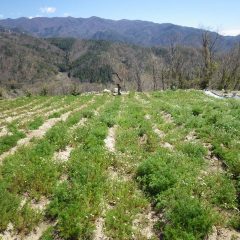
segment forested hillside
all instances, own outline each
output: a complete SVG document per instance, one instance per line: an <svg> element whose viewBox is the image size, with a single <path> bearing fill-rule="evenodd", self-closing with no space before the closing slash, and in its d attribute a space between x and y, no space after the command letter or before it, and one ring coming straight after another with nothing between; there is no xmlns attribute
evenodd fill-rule
<svg viewBox="0 0 240 240"><path fill-rule="evenodd" d="M36 37L42 37L46 38L57 37L71 37L79 39L105 40L130 44L134 44L147 47L158 46L165 47L169 45L172 39L177 39L180 45L190 47L200 47L202 43L201 39L202 33L205 31L202 29L194 28L165 23L160 24L148 21L132 20L128 20L126 19L117 21L96 17L84 18L62 17L47 18L45 17L38 17L30 19L22 17L24 18L12 19L8 19L0 20L0 25L9 28L18 28ZM234 36L223 36L215 32L209 32L212 37L218 36L219 44L218 48L224 50L228 50L236 44L240 40L240 36L232 37Z"/></svg>
<svg viewBox="0 0 240 240"><path fill-rule="evenodd" d="M77 94L84 91L102 90L105 88L111 88L119 82L125 90L134 90L141 91L174 88L206 88L239 90L240 86L240 46L238 43L228 51L222 52L217 50L217 43L218 39L206 32L201 36L202 46L197 48L181 46L177 40L173 40L167 47L143 47L121 43L98 40L82 40L71 38L52 38L42 39L32 37L15 30L2 29L0 35L0 73L1 95L5 96L8 91L15 95L28 93L57 94L73 93Z"/></svg>
<svg viewBox="0 0 240 240"><path fill-rule="evenodd" d="M15 32L10 32L2 30L0 34L0 72L1 70L0 79L0 85L8 89L16 90L26 87L26 90L29 86L34 85L41 83L46 85L49 80L58 73L58 65L63 61L64 57L64 52L58 48L54 46L47 43L46 41L23 34Z"/></svg>

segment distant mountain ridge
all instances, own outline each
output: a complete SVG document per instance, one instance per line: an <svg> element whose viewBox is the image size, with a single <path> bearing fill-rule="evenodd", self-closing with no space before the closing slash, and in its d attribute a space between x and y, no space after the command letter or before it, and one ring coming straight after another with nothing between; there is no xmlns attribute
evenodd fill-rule
<svg viewBox="0 0 240 240"><path fill-rule="evenodd" d="M178 45L193 47L201 47L201 37L204 30L190 27L185 27L167 23L160 24L146 21L134 20L118 20L118 21L99 18L99 17L82 18L64 17L59 17L49 18L39 17L30 19L28 18L8 19L0 20L0 25L7 28L18 28L36 37L46 38L59 37L71 37L81 39L106 40L109 41L121 42L149 47L152 46L168 46L172 40L177 41ZM240 41L240 35L235 37L231 36L225 36L219 35L219 45L221 49L228 50ZM210 32L213 36L218 33Z"/></svg>

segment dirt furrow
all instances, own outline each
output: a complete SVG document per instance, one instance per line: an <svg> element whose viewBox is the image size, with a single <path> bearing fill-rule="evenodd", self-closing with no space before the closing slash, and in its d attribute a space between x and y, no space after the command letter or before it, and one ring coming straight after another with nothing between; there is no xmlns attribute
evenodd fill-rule
<svg viewBox="0 0 240 240"><path fill-rule="evenodd" d="M38 139L43 137L47 131L51 128L57 123L61 121L66 121L66 120L69 116L69 115L86 107L86 104L85 104L80 107L72 111L69 111L63 114L58 118L56 118L48 119L39 129L29 132L25 138L21 139L17 142L16 146L12 148L8 151L0 155L0 163L2 163L3 159L8 156L16 152L18 148L24 145L27 145L33 138L37 138Z"/></svg>
<svg viewBox="0 0 240 240"><path fill-rule="evenodd" d="M51 100L52 99L48 99L48 100L40 104L35 106L32 109L31 107L19 112L13 111L15 112L11 112L14 114L6 114L4 117L7 122L15 120L19 118L35 111L40 109L41 110L44 105L48 104ZM45 107L48 108L50 107Z"/></svg>
<svg viewBox="0 0 240 240"><path fill-rule="evenodd" d="M172 114L167 113L163 111L161 113L163 118L166 123L173 123L173 119L171 115Z"/></svg>
<svg viewBox="0 0 240 240"><path fill-rule="evenodd" d="M71 127L71 130L75 130L77 128L85 125L87 121L87 118L81 118L81 119L78 123Z"/></svg>
<svg viewBox="0 0 240 240"><path fill-rule="evenodd" d="M15 233L13 229L14 229L13 225L10 223L7 228L3 234L0 234L0 239L5 240L39 240L44 232L51 226L55 225L54 224L47 222L42 222L39 226L34 229L31 233L25 236L21 236L21 235Z"/></svg>
<svg viewBox="0 0 240 240"><path fill-rule="evenodd" d="M147 209L144 209L144 213L142 214L138 214L132 224L132 228L137 232L141 232L140 233L143 237L147 239L151 239L155 234L153 230L153 227L156 222L156 218L154 217L154 213L151 209L151 208L150 204ZM131 182L133 178L133 174L126 174L126 171L123 169L119 169L111 165L108 169L108 176L111 181L130 182ZM116 153L116 132L118 126L114 125L116 126L109 128L107 137L106 138L104 142L105 142L105 146L108 151L112 153ZM104 225L104 220L105 219L101 218L101 223L100 228L100 232L104 231L102 229ZM111 208L111 204L108 203L109 208ZM100 239L108 239L106 238L97 238ZM117 153L119 155L120 157L120 153ZM120 116L120 111L119 114Z"/></svg>
<svg viewBox="0 0 240 240"><path fill-rule="evenodd" d="M58 152L55 152L54 155L53 159L56 161L64 162L68 161L69 158L72 150L73 150L73 147L69 146L68 145L65 149Z"/></svg>
<svg viewBox="0 0 240 240"><path fill-rule="evenodd" d="M165 136L166 134L158 128L156 124L152 123L152 129L154 133L158 136L161 141L160 142L160 146L164 148L166 148L170 150L174 150L174 146L171 144L165 141L162 141L162 140ZM151 121L151 117L148 113L146 116L145 114L145 119L149 121ZM169 117L168 118L169 120Z"/></svg>
<svg viewBox="0 0 240 240"><path fill-rule="evenodd" d="M115 138L116 126L115 126L111 128L109 128L108 133L108 135L106 139L104 140L105 144L106 147L109 152L115 152Z"/></svg>
<svg viewBox="0 0 240 240"><path fill-rule="evenodd" d="M192 141L196 141L198 138L196 133L193 129L193 131L189 132L185 138L185 141L192 142Z"/></svg>
<svg viewBox="0 0 240 240"><path fill-rule="evenodd" d="M240 233L234 230L232 230L225 228L218 228L214 227L213 230L212 234L209 236L208 236L206 240L240 240Z"/></svg>
<svg viewBox="0 0 240 240"><path fill-rule="evenodd" d="M140 231L141 235L145 237L147 239L152 239L155 235L155 233L153 231L154 226L158 220L158 217L154 214L156 213L151 210L151 207L148 208L150 209L147 209L146 213L140 214L138 214L136 219L134 220L133 224L133 228L136 230L140 229Z"/></svg>
<svg viewBox="0 0 240 240"><path fill-rule="evenodd" d="M0 129L0 137L2 137L6 135L11 135L11 134L7 128L8 127L4 126Z"/></svg>
<svg viewBox="0 0 240 240"><path fill-rule="evenodd" d="M50 202L50 200L44 196L40 197L39 201L31 200L29 202L29 197L27 193L26 193L21 202L20 207L23 207L27 202L29 203L31 208L37 211L44 212ZM50 227L54 225L53 223L47 222L46 221L41 223L37 226L35 228L31 233L25 236L24 235L24 239L31 240L38 240L46 230ZM63 150L61 150L54 153L53 158L54 161L58 161L65 162L69 160L71 152L72 152L73 148L72 146L68 146ZM4 240L21 239L21 237L16 234L12 236L8 230L1 235L2 236ZM87 119L86 118L82 118L79 122L79 123L75 124L74 127L79 126L81 126L85 123ZM59 183L63 183L62 182L67 180L68 176L63 174L60 178ZM62 119L66 121L66 115L63 115ZM70 131L74 130L70 127Z"/></svg>
<svg viewBox="0 0 240 240"><path fill-rule="evenodd" d="M34 231L29 234L30 235L25 236L24 240L39 240L45 231L50 227L54 225L53 223L46 222L42 222L41 224L34 229Z"/></svg>
<svg viewBox="0 0 240 240"><path fill-rule="evenodd" d="M96 229L95 229L93 237L93 240L108 240L110 239L106 236L105 235L103 231L104 227L104 218L100 217L95 221L95 223Z"/></svg>
<svg viewBox="0 0 240 240"><path fill-rule="evenodd" d="M110 239L104 234L104 227L105 221L103 216L101 216L96 219L95 223L96 229L95 227L94 235L93 239L96 240L106 240ZM105 145L105 148L110 152L115 152L115 136L116 126L109 128L107 137L106 137L104 141ZM105 211L103 211L102 215L104 215ZM115 174L115 173L116 172L112 173ZM110 173L109 175L111 175Z"/></svg>
<svg viewBox="0 0 240 240"><path fill-rule="evenodd" d="M3 124L8 124L12 122L17 120L20 121L22 119L28 119L29 121L29 118L35 115L40 114L45 111L47 110L47 111L52 109L52 106L50 106L48 107L39 109L35 111L36 110L32 111L34 110L29 110L24 113L17 115L13 116L9 116L2 121L0 122L1 126Z"/></svg>
<svg viewBox="0 0 240 240"><path fill-rule="evenodd" d="M212 149L212 145L209 143L205 143L203 144L207 151L207 157L206 155L205 159L208 164L208 168L207 170L208 174L215 173L221 173L225 172L224 168L224 164L222 163L220 159L219 159L213 154Z"/></svg>
<svg viewBox="0 0 240 240"><path fill-rule="evenodd" d="M21 119L22 121L22 117L19 118L18 119L18 123L23 125L27 123L28 121L29 123L29 117L31 117L31 121L35 116L41 116L45 118L46 118L53 114L57 112L59 112L67 108L66 106L64 107L59 108L55 109L52 109L58 106L52 106L50 107L41 109L35 112L34 112L27 114L28 118L23 117L25 120L20 122Z"/></svg>
<svg viewBox="0 0 240 240"><path fill-rule="evenodd" d="M7 117L5 116L9 115L9 113L14 112L16 112L20 110L21 112L21 109L28 108L37 102L37 99L33 100L33 101L22 106L9 109L2 112L1 118L3 117Z"/></svg>
<svg viewBox="0 0 240 240"><path fill-rule="evenodd" d="M145 104L143 105L149 104L149 101L146 100L141 98L139 94L136 94L135 97L136 100L139 101L141 104Z"/></svg>

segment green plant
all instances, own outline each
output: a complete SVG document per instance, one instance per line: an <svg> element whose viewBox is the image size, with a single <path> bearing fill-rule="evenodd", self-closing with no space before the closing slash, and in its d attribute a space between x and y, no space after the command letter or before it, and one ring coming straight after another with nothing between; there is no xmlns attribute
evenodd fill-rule
<svg viewBox="0 0 240 240"><path fill-rule="evenodd" d="M2 153L7 151L16 145L17 141L25 136L25 134L24 133L19 131L15 129L12 135L7 135L0 138L0 154L2 154Z"/></svg>
<svg viewBox="0 0 240 240"><path fill-rule="evenodd" d="M30 130L38 129L44 122L44 119L40 116L38 117L37 117L33 120L30 122L29 121L28 128Z"/></svg>
<svg viewBox="0 0 240 240"><path fill-rule="evenodd" d="M165 199L169 203L165 206L167 210L165 217L166 216L168 224L164 227L164 234L166 239L200 239L204 238L211 229L214 222L215 221L210 209L203 205L200 200L193 196L191 196L191 193L182 189L176 189L176 194L174 194L174 199Z"/></svg>

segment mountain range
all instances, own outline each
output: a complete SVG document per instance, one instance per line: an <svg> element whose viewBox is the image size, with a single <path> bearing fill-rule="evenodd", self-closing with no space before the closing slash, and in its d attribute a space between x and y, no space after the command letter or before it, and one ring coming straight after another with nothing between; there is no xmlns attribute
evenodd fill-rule
<svg viewBox="0 0 240 240"><path fill-rule="evenodd" d="M240 43L240 36L232 37L221 36L215 32L207 32L203 30L169 24L158 24L150 22L122 20L118 21L109 20L93 17L87 19L67 17L69 18L37 18L31 19L25 18L0 20L0 98L6 96L17 96L31 93L32 94L74 94L87 91L100 91L106 88L112 88L120 81L123 89L142 91L161 89L166 89L174 87L181 88L203 88L201 84L206 75L206 70L209 75L210 87L220 89L225 88L240 89ZM217 39L216 47L203 50L202 38L205 34L213 39ZM211 58L207 60L208 72L206 68L206 61L204 53L209 53Z"/></svg>
<svg viewBox="0 0 240 240"><path fill-rule="evenodd" d="M200 47L202 43L202 34L206 30L189 27L180 26L168 23L160 24L146 21L134 20L118 20L118 21L99 18L99 17L82 18L64 17L45 18L45 17L30 18L6 19L0 20L0 25L7 28L16 29L16 28L33 36L42 38L65 37L71 37L79 39L104 40L120 42L148 47L155 46L168 46L173 41L182 46ZM240 41L240 36L223 36L215 32L209 32L213 37L218 36L218 49L228 50Z"/></svg>

